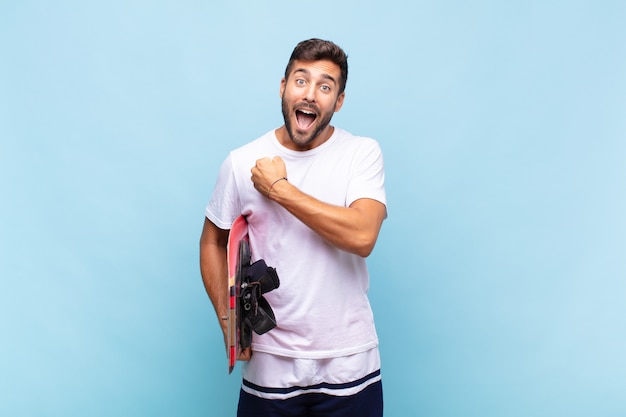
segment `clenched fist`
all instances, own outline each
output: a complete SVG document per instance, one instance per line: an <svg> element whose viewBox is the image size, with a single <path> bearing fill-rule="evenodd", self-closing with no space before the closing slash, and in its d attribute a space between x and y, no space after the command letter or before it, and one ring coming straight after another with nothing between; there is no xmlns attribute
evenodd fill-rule
<svg viewBox="0 0 626 417"><path fill-rule="evenodd" d="M286 166L283 160L278 156L271 158L268 157L257 160L255 165L251 170L251 179L256 190L268 197L272 188L275 183L281 180L287 180L287 175Z"/></svg>

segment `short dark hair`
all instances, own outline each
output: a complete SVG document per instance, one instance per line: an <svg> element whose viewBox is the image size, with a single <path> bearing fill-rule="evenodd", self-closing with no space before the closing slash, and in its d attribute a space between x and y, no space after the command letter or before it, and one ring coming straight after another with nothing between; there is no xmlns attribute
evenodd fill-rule
<svg viewBox="0 0 626 417"><path fill-rule="evenodd" d="M339 83L339 95L345 90L348 74L348 67L347 56L343 49L334 43L330 41L314 38L300 42L297 44L292 53L285 71L285 79L287 79L295 60L306 61L311 61L328 60L339 66L341 73Z"/></svg>

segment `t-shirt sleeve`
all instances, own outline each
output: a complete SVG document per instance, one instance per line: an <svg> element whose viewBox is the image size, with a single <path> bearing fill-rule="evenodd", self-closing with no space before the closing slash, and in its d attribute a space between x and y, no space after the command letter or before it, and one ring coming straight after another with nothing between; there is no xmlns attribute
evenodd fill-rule
<svg viewBox="0 0 626 417"><path fill-rule="evenodd" d="M384 184L385 178L383 157L381 149L378 143L373 140L369 140L358 152L358 160L352 177L349 184L346 202L348 206L358 199L367 198L376 200L386 205L386 194Z"/></svg>
<svg viewBox="0 0 626 417"><path fill-rule="evenodd" d="M236 179L234 174L231 156L229 155L222 163L212 195L205 209L205 216L218 227L225 230L230 229L232 224L235 219L241 212L239 195L237 189Z"/></svg>

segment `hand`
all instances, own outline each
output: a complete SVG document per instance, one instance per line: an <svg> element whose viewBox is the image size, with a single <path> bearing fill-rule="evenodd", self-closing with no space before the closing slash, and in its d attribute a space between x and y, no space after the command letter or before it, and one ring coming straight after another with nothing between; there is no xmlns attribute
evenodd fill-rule
<svg viewBox="0 0 626 417"><path fill-rule="evenodd" d="M252 355L252 351L251 348L244 348L239 354L237 359L240 361L248 361L250 360Z"/></svg>
<svg viewBox="0 0 626 417"><path fill-rule="evenodd" d="M252 350L248 347L239 352L237 359L239 361L249 361L251 358L252 354ZM227 329L223 327L222 330L223 330L224 342L225 347L227 355L228 355L229 346L228 343L227 333Z"/></svg>
<svg viewBox="0 0 626 417"><path fill-rule="evenodd" d="M257 160L255 165L251 170L252 175L251 179L254 185L255 189L264 195L269 195L269 191L276 180L287 177L286 165L282 159L278 156L271 158L264 158Z"/></svg>

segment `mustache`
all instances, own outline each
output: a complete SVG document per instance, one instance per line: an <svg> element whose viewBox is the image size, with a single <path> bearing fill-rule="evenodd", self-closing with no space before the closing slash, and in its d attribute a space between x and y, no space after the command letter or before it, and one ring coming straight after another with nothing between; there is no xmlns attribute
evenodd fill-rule
<svg viewBox="0 0 626 417"><path fill-rule="evenodd" d="M293 106L294 110L299 110L304 109L311 110L318 114L320 113L320 111L318 107L315 104L311 103L300 103L300 104Z"/></svg>

